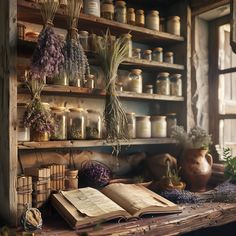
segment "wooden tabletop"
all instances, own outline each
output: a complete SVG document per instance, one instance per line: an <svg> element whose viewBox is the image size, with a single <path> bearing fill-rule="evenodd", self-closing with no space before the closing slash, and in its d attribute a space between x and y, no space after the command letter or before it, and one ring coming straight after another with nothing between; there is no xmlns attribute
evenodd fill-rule
<svg viewBox="0 0 236 236"><path fill-rule="evenodd" d="M143 218L138 220L120 223L105 223L85 230L71 230L64 221L58 215L55 219L49 220L45 220L43 230L34 235L54 236L52 235L63 236L68 236L89 235L94 236L117 235L151 235L155 236L162 235L177 235L205 228L219 226L236 221L236 203L226 204L228 203L203 203L205 204L191 205L183 205L183 213L176 214L162 215L153 217ZM81 234L86 232L88 234Z"/></svg>

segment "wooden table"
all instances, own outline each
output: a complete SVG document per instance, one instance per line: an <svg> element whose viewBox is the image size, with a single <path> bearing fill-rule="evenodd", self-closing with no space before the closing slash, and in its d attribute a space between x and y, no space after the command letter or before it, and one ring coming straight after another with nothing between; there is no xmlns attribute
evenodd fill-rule
<svg viewBox="0 0 236 236"><path fill-rule="evenodd" d="M107 223L91 228L84 230L71 230L64 221L60 218L45 222L43 230L34 235L54 236L75 236L82 235L81 233L85 232L88 233L83 235L99 236L112 235L151 235L155 236L172 235L176 235L210 227L220 226L232 222L236 221L236 203L227 204L225 203L203 203L205 204L193 205L183 205L183 213L155 216L156 217L143 218L135 221L120 223Z"/></svg>

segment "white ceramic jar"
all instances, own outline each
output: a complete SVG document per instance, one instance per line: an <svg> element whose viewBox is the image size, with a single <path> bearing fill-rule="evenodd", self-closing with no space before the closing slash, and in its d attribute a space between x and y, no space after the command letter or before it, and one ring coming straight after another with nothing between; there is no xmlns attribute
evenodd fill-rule
<svg viewBox="0 0 236 236"><path fill-rule="evenodd" d="M156 138L163 137L167 137L167 127L166 116L152 116L151 119L151 137Z"/></svg>
<svg viewBox="0 0 236 236"><path fill-rule="evenodd" d="M150 116L136 116L136 138L150 138L151 136L151 125Z"/></svg>
<svg viewBox="0 0 236 236"><path fill-rule="evenodd" d="M150 11L146 17L146 28L157 31L159 31L160 21L159 16L159 12L155 10L151 10L153 11Z"/></svg>
<svg viewBox="0 0 236 236"><path fill-rule="evenodd" d="M167 31L168 33L180 36L180 30L181 26L180 21L180 17L178 16L172 16L168 18L167 21Z"/></svg>
<svg viewBox="0 0 236 236"><path fill-rule="evenodd" d="M85 14L93 15L99 17L100 17L100 0L86 0L82 1L85 3L83 5L84 11Z"/></svg>

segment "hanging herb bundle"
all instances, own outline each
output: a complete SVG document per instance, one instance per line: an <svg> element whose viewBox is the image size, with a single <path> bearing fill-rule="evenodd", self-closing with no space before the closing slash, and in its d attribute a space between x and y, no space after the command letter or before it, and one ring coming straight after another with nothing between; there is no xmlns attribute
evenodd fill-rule
<svg viewBox="0 0 236 236"><path fill-rule="evenodd" d="M83 1L81 0L68 0L67 15L68 13L68 30L66 38L66 40L64 48L64 54L65 60L64 67L66 74L69 79L70 86L71 85L76 87L77 81L79 79L84 82L85 82L85 77L90 74L90 71L88 61L82 46L81 45L79 39L78 31L77 28L78 20L82 5Z"/></svg>
<svg viewBox="0 0 236 236"><path fill-rule="evenodd" d="M63 42L58 35L54 33L53 26L53 20L56 12L58 8L59 2L54 0L42 0L39 4L41 12L43 18L44 26L39 36L36 49L34 51L32 58L30 67L32 79L37 79L44 80L46 77L50 79L59 74L59 69L64 61L64 57L62 52L63 46Z"/></svg>
<svg viewBox="0 0 236 236"><path fill-rule="evenodd" d="M106 138L107 142L114 143L118 144L114 148L114 149L118 155L120 147L119 140L128 140L128 124L126 114L117 95L116 91L117 73L119 65L126 59L128 50L128 46L127 39L123 37L117 38L115 41L112 37L108 29L106 33L100 40L97 40L94 42L97 54L103 70L105 75L106 93L106 99L105 104L104 117L106 132Z"/></svg>

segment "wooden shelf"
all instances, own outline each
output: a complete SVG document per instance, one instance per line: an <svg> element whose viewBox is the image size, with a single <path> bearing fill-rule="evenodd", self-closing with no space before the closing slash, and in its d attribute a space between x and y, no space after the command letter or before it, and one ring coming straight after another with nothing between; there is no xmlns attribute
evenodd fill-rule
<svg viewBox="0 0 236 236"><path fill-rule="evenodd" d="M127 58L124 63L123 63L119 66L122 68L129 68L129 69L133 68L137 68L137 67L142 69L156 71L162 71L166 70L169 72L180 72L184 70L185 69L183 65L157 62L155 61L149 61L142 59L131 58ZM18 40L18 52L21 53L29 55L31 58L32 53L36 46L36 42L24 40ZM99 65L99 62L94 58L96 57L95 53L91 52L92 51L88 51L86 52L88 59L89 57L89 63Z"/></svg>
<svg viewBox="0 0 236 236"><path fill-rule="evenodd" d="M95 33L100 34L109 28L113 34L118 35L129 32L132 34L134 41L145 42L155 42L155 41L159 44L165 44L183 42L184 40L183 36L178 36L163 32L154 31L143 27L134 26L113 21L81 13L79 21L79 30L86 30L91 29L91 32ZM39 8L36 3L30 2L23 0L18 0L18 7L17 16L19 21L23 21L32 23L41 24L43 23ZM65 10L60 8L57 13L54 21L55 27L63 28L67 29L67 21L65 15L66 15Z"/></svg>
<svg viewBox="0 0 236 236"><path fill-rule="evenodd" d="M45 85L44 89L43 90L43 94L52 95L62 95L77 96L90 97L88 98L105 97L106 94L104 89L98 89L82 88L69 86L51 85ZM123 99L130 100L150 100L171 101L184 101L184 97L170 96L154 94L150 94L144 93L141 94L133 92L125 91L121 92L117 91L118 96ZM20 94L27 93L29 92L27 88L26 87L22 87L22 85L18 85L18 93Z"/></svg>
<svg viewBox="0 0 236 236"><path fill-rule="evenodd" d="M68 140L66 141L58 141L38 142L18 142L18 148L21 149L46 149L65 148L76 148L89 147L108 146L112 146L112 144L108 143L104 140ZM173 139L167 138L151 138L149 139L132 139L128 141L127 142L123 141L120 143L122 146L143 145L163 144L167 144L176 143Z"/></svg>

